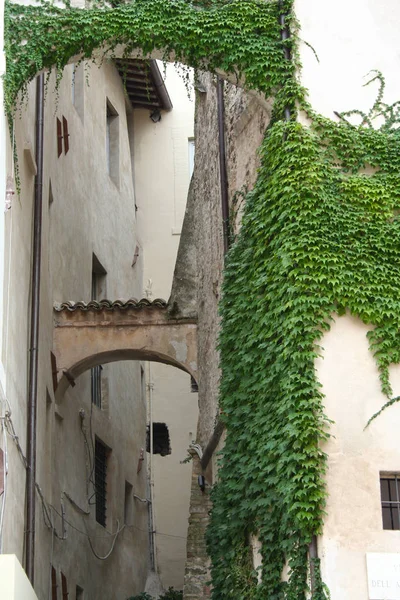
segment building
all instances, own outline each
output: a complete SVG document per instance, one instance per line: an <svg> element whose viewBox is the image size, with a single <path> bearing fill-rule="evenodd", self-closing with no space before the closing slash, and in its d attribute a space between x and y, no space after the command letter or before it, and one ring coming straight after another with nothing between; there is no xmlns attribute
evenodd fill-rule
<svg viewBox="0 0 400 600"><path fill-rule="evenodd" d="M151 368L144 361L98 362L74 381L65 393L54 394L61 374L53 343L53 306L58 307L60 318L74 311L99 310L103 299L125 300L144 297L145 278L151 278L158 293L168 297L190 172L188 139L192 137L192 105L189 101L185 128L174 110L165 87L148 89L148 80L163 82L157 63L104 63L101 68L84 64L67 66L57 93L51 91L56 83L52 75L44 107L44 153L37 408L36 525L34 569L37 598L68 596L80 598L125 597L144 591L152 567L163 573L165 586L182 587L190 483L190 465L180 464L194 435L185 429L195 431L197 404L195 395L190 393L190 377L183 375L177 385L172 367ZM2 403L3 435L2 466L8 464L2 518L2 552L11 553L24 565L26 437L27 433L26 392L28 385L32 247L34 180L37 169L35 149L35 83L30 84L28 98L14 124L21 192L15 194L10 138L7 143L7 209L4 220L4 308L2 356L4 371ZM157 464L157 455L149 455L148 411L153 421L168 421L173 454L160 460L174 462L172 469ZM170 156L170 162L158 170L159 184L170 193L160 198L150 187L155 150ZM149 242L164 234L162 263ZM192 410L192 424L188 425L183 406ZM153 466L150 491L147 456ZM154 396L152 409L147 407L148 396ZM124 89L125 71L128 98Z"/></svg>
<svg viewBox="0 0 400 600"><path fill-rule="evenodd" d="M331 421L331 436L321 447L327 455L327 506L321 535L310 547L309 554L320 559L322 577L329 589L332 600L381 600L398 596L397 587L399 527L397 522L399 458L397 439L398 403L390 407L365 430L366 421L386 402L379 383L379 373L368 346L366 335L369 327L352 315L334 315L334 321L321 340L322 354L314 363L324 396L324 410ZM210 506L209 490L217 479L217 453L224 445L224 429L219 416L218 394L219 378L217 343L219 324L218 310L224 259L224 228L220 202L226 191L221 188L221 140L225 137L227 162L226 167L229 205L235 214L234 227L240 230L240 200L254 184L259 161L255 153L270 122L271 106L266 100L225 85L225 103L224 136L218 126L218 103L221 109L221 86L207 74L199 80L195 129L196 159L193 184L190 189L169 308L174 316L190 319L197 312L198 348L199 418L195 445L192 449L193 465L184 600L203 600L210 597L209 562L204 541ZM301 26L300 54L303 65L301 81L308 89L311 106L326 117L336 119L335 114L355 109L368 112L376 97L374 86L362 87L363 77L372 69L382 72L386 78L385 98L389 105L398 99L396 72L399 50L396 28L400 9L394 0L383 5L375 1L346 3L342 0L333 8L316 1L297 0L294 7ZM255 567L262 567L259 539L255 536L246 540ZM155 252L147 265L144 257L145 280L153 279ZM395 395L398 382L398 366L391 365L390 376ZM111 120L120 109L111 102L109 113L111 134ZM282 560L282 580L289 578ZM48 366L48 386L51 395L51 370ZM166 416L160 412L159 423L166 424ZM299 120L308 125L308 118L302 113ZM318 61L308 44L312 44L319 57ZM161 470L165 457L157 457ZM144 281L149 297L153 290ZM14 294L15 302L21 302L21 296ZM161 382L163 366L157 376ZM16 307L22 315L23 304ZM164 549L159 545L160 560ZM391 589L390 597L383 588ZM26 151L29 162L29 144Z"/></svg>

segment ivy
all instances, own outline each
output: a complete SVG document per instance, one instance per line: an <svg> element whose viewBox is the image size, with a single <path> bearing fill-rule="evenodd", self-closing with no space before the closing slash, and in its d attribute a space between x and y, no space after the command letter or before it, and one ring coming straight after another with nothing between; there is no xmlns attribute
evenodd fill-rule
<svg viewBox="0 0 400 600"><path fill-rule="evenodd" d="M379 86L377 98L368 114L355 109L339 114L337 123L315 113L306 101L306 92L298 82L297 24L293 11L293 0L274 1L252 0L216 1L154 0L114 1L111 6L97 2L87 9L57 6L45 0L34 6L5 3L7 71L5 79L5 100L8 117L12 120L19 93L23 98L28 83L40 70L56 67L59 74L74 55L89 60L99 47L104 56L113 56L120 43L126 56L137 47L146 56L158 49L166 60L172 58L198 69L226 72L247 87L274 98L274 115L260 150L261 165L255 188L246 195L242 225L227 256L221 306L222 324L220 338L221 370L220 408L227 432L208 534L208 547L212 562L213 600L300 600L308 597L311 569L313 573L313 600L325 600L330 596L322 581L318 559L311 567L307 550L314 535L322 534L326 493L324 482L327 458L322 448L329 436L329 421L324 414L323 397L314 362L321 353L320 340L330 326L333 314L349 312L371 326L368 337L380 374L381 388L387 398L383 410L399 400L392 397L388 366L400 362L400 298L398 289L400 257L400 102L388 106L384 101L384 77L376 70L368 84ZM261 584L253 565L248 539L255 534L262 543ZM293 35L282 43L279 16L284 11ZM306 127L296 121L298 109L307 112L310 124ZM288 45L293 60L284 59L284 43ZM291 121L283 120L284 108L291 109ZM289 575L287 581L281 581L285 565Z"/></svg>

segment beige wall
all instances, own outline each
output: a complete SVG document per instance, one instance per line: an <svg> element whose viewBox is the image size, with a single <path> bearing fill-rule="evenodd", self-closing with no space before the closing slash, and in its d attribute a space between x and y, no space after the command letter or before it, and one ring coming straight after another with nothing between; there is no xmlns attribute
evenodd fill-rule
<svg viewBox="0 0 400 600"><path fill-rule="evenodd" d="M400 531L383 530L379 477L381 472L399 472L400 452L398 444L398 426L400 414L400 406L396 404L386 410L364 430L369 418L379 410L387 400L380 390L379 374L366 337L369 328L357 319L348 315L336 319L330 330L322 339L323 357L317 361L318 373L325 396L325 408L327 416L334 421L330 429L331 437L323 450L328 454L327 489L329 494L322 537L319 541L323 577L331 592L332 600L363 600L368 597L366 562L366 552L398 552L400 540ZM395 396L400 393L400 367L392 367L391 380Z"/></svg>
<svg viewBox="0 0 400 600"><path fill-rule="evenodd" d="M147 294L152 298L169 298L189 184L189 139L193 138L194 100L189 99L182 79L173 66L168 64L166 84L173 106L170 112L162 112L162 120L158 123L151 123L148 110L135 110L134 119L135 192L136 196L138 229L144 258L144 280ZM174 368L152 363L150 367L150 383L152 387L153 421L168 424L172 454L167 456L153 455L153 499L156 536L156 561L162 584L166 588L182 589L183 585L191 474L191 466L180 462L186 458L188 445L196 438L197 414L197 393L190 393L190 377Z"/></svg>
<svg viewBox="0 0 400 600"><path fill-rule="evenodd" d="M142 258L132 267L137 240L131 160L127 123L132 121L132 113L126 107L122 82L112 64L106 64L100 69L91 64L88 85L83 84L84 115L79 115L72 102L72 66L66 69L60 88L57 103L50 83L45 108L45 133L43 223L38 408L37 480L42 489L58 533L62 535L62 523L58 513L65 509L67 540L53 539L44 522L41 503L37 495L35 587L39 600L47 598L49 582L49 562L56 567L59 588L61 572L67 577L69 596L74 597L76 585L84 589L86 600L103 597L127 597L144 589L148 566L147 505L132 499L132 517L119 535L110 557L103 561L95 557L89 546L89 535L95 552L105 556L112 547L113 533L124 524L125 480L133 486L133 492L142 498L146 496L146 467L136 473L141 448L145 448L146 405L141 386L140 364L136 363L116 363L105 366L103 373L104 409L91 406L90 374L82 374L57 407L54 401L50 356L52 345L52 304L65 300L90 300L91 289L92 253L96 254L107 272L102 292L112 299L142 296ZM34 146L34 84L31 84L29 102L22 108L22 118L15 123L21 178L22 193L6 216L6 282L9 292L6 308L8 316L3 343L3 356L7 369L7 396L12 408L12 419L23 450L26 446L26 404L30 286L32 207L34 178L23 150ZM4 551L15 553L23 563L23 544L25 477L24 468L13 443L9 440L9 470L4 535ZM112 450L108 461L106 530L94 519L93 484L89 482L92 466L88 458L81 426L93 440L96 435ZM116 183L108 175L106 165L106 97L119 113L119 132L120 179ZM70 152L57 158L56 116L68 118ZM68 499L68 495L82 509L91 513L85 516ZM86 413L82 424L79 414L80 408ZM6 169L11 170L10 157Z"/></svg>
<svg viewBox="0 0 400 600"><path fill-rule="evenodd" d="M366 552L397 552L399 547L400 531L383 531L379 479L380 471L398 472L400 468L400 452L398 448L398 423L400 407L394 404L364 431L368 419L384 404L387 399L381 394L377 369L366 339L367 327L351 316L339 317L322 341L323 358L317 361L318 373L326 396L325 407L327 416L334 421L331 428L332 436L324 448L328 455L327 488L329 494L323 535L319 542L323 576L331 592L332 600L365 600L368 596ZM301 26L301 37L314 47L320 59L319 64L306 44L301 46L302 82L309 90L309 97L313 108L331 118L335 118L333 112L354 109L369 110L376 98L378 87L377 82L365 88L366 76L372 69L379 69L386 79L384 101L391 103L399 99L398 69L400 50L397 26L400 16L400 6L397 0L382 2L376 0L347 2L340 0L333 6L319 0L296 0L296 10ZM392 380L395 396L400 390L399 368L392 370Z"/></svg>
<svg viewBox="0 0 400 600"><path fill-rule="evenodd" d="M0 556L0 597L6 600L38 600L36 595L21 565L15 555L6 555L4 554Z"/></svg>

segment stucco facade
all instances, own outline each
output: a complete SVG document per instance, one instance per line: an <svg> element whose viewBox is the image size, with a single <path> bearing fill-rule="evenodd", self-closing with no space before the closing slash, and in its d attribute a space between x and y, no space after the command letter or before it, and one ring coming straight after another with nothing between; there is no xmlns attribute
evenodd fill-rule
<svg viewBox="0 0 400 600"><path fill-rule="evenodd" d="M138 229L143 250L143 269L145 292L150 299L170 297L173 276L185 209L191 172L191 145L193 144L194 98L189 98L182 76L173 65L167 65L166 84L173 106L171 111L163 114L160 122L152 123L146 110L142 109L136 110L134 116L134 131L135 181ZM186 457L189 445L195 440L198 415L198 404L197 393L191 392L191 381L188 375L171 367L148 362L146 369L148 377L148 397L151 404L151 420L155 423L165 423L168 427L171 453L165 456L153 454L151 462L152 497L154 512L156 567L164 588L173 587L178 590L183 589L191 477L191 465L183 462Z"/></svg>
<svg viewBox="0 0 400 600"><path fill-rule="evenodd" d="M133 114L126 102L121 78L112 64L106 64L101 68L91 67L90 86L85 84L83 67L72 84L73 65L67 68L60 86L58 101L52 91L54 80L50 82L45 107L43 213L37 429L37 481L44 499L37 494L36 527L35 590L39 599L47 598L52 581L49 563L54 566L57 586L61 595L63 573L71 597L78 593L84 598L127 597L144 589L148 568L148 525L147 504L134 498L146 498L146 465L139 460L146 455L146 401L140 362L104 364L101 379L102 403L100 408L91 402L91 377L89 372L83 373L63 396L55 400L51 356L53 348L53 303L69 299L89 301L93 295L93 254L105 270L99 275L97 295L119 298L142 297L142 257L132 266L137 241L131 153L128 129ZM3 411L11 409L11 419L23 452L26 446L26 404L30 285L32 209L34 174L35 87L32 83L29 89L29 98L14 124L21 181L21 194L13 197L12 206L6 215L5 290L5 323L2 358L7 367L6 404ZM14 443L9 439L7 490L3 536L3 552L13 552L23 564L24 530L25 468ZM105 528L95 520L95 439L107 447L106 506ZM112 105L119 121L119 176L112 178L107 167L106 143L107 101ZM69 149L58 156L57 119L68 121ZM83 97L79 113L77 107L78 84ZM8 152L7 174L12 174L11 153ZM107 555L113 549L107 560L98 559Z"/></svg>

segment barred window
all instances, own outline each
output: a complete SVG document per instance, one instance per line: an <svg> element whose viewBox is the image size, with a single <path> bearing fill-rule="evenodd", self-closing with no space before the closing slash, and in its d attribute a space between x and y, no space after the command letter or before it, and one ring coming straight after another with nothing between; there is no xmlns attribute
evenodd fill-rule
<svg viewBox="0 0 400 600"><path fill-rule="evenodd" d="M95 443L95 487L96 509L96 521L104 527L106 526L107 487L107 464L110 451L100 440L96 438Z"/></svg>
<svg viewBox="0 0 400 600"><path fill-rule="evenodd" d="M400 474L395 474L391 475L385 474L380 477L381 498L382 512L383 529L390 530L400 530Z"/></svg>

